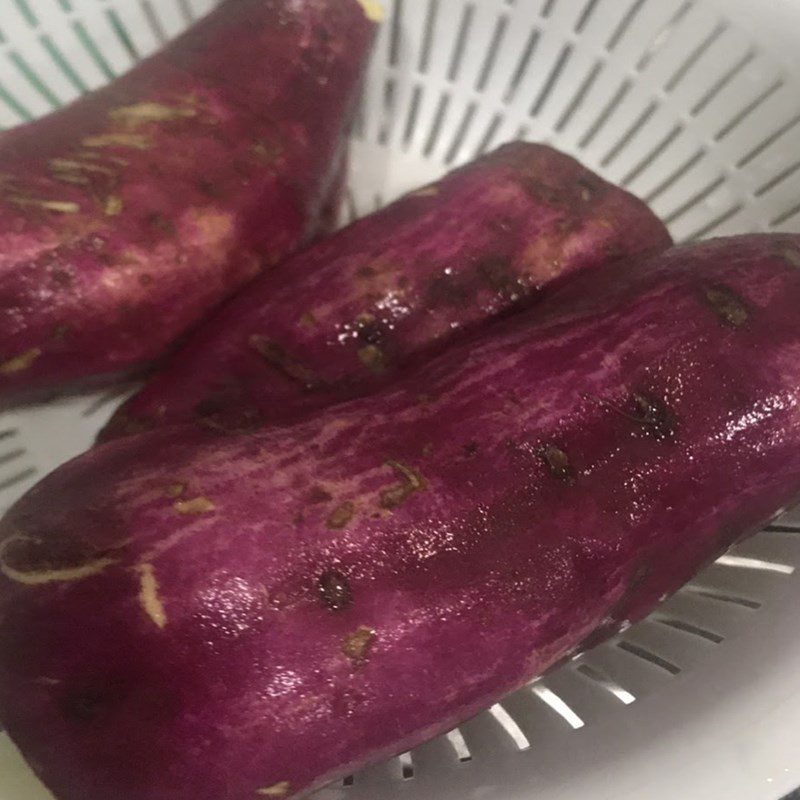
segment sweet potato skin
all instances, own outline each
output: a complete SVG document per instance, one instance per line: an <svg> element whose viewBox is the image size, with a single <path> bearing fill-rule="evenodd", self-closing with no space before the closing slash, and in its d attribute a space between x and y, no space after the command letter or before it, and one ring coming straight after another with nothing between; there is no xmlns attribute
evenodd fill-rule
<svg viewBox="0 0 800 800"><path fill-rule="evenodd" d="M44 387L130 370L163 355L171 343L233 291L307 240L316 229L336 177L337 162L375 26L357 0L230 0L161 52L109 86L50 116L0 135L0 400Z"/></svg>
<svg viewBox="0 0 800 800"><path fill-rule="evenodd" d="M627 620L638 620L703 565L794 498L800 488L800 236L776 235L714 241L673 250L640 264L615 263L580 275L541 304L533 321L522 317L502 323L495 336L455 347L388 390L332 408L302 422L249 435L204 434L189 426L127 438L98 448L54 473L10 511L0 526L0 719L59 800L246 800L261 796L293 796L377 758L407 749L463 720L550 667L592 636L609 635Z"/></svg>
<svg viewBox="0 0 800 800"><path fill-rule="evenodd" d="M533 303L551 281L613 259L667 246L671 242L665 227L639 200L600 179L572 158L541 145L517 141L408 196L289 260L272 274L259 279L198 330L152 381L119 412L102 435L103 439L148 428L199 418L204 424L241 425L255 420L278 421L376 388L401 367L428 356L470 329Z"/></svg>

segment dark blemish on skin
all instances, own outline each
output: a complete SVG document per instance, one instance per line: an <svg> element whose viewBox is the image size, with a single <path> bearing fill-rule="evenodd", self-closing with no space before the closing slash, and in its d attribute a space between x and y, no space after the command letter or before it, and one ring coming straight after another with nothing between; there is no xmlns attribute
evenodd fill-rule
<svg viewBox="0 0 800 800"><path fill-rule="evenodd" d="M260 335L254 334L248 338L248 345L271 365L292 381L299 384L306 390L314 390L321 386L322 382L313 370L305 366L289 355L282 346Z"/></svg>
<svg viewBox="0 0 800 800"><path fill-rule="evenodd" d="M362 364L370 370L374 375L382 375L386 370L386 361L384 352L376 345L371 344L361 348L358 352L358 357Z"/></svg>
<svg viewBox="0 0 800 800"><path fill-rule="evenodd" d="M479 262L476 267L476 272L483 283L492 291L503 294L514 294L514 291L519 289L518 283L511 271L511 262L506 258L498 256L485 259Z"/></svg>
<svg viewBox="0 0 800 800"><path fill-rule="evenodd" d="M53 270L51 274L54 283L62 287L68 287L72 286L74 280L72 275L68 272L64 270Z"/></svg>
<svg viewBox="0 0 800 800"><path fill-rule="evenodd" d="M326 524L329 529L343 529L352 519L355 513L355 507L352 502L346 501L333 510L327 519Z"/></svg>
<svg viewBox="0 0 800 800"><path fill-rule="evenodd" d="M219 413L220 411L224 410L224 405L219 399L212 397L207 397L197 402L194 407L194 414L201 416L208 416Z"/></svg>
<svg viewBox="0 0 800 800"><path fill-rule="evenodd" d="M299 319L298 324L302 327L311 329L317 325L317 320L314 315L310 312L304 312Z"/></svg>
<svg viewBox="0 0 800 800"><path fill-rule="evenodd" d="M88 690L84 691L78 691L71 693L64 699L63 706L64 715L69 719L81 722L90 722L97 718L105 705L105 701L101 694L97 692Z"/></svg>
<svg viewBox="0 0 800 800"><path fill-rule="evenodd" d="M359 667L365 664L376 637L375 631L361 625L356 631L345 638L342 644L342 652L350 659L354 666Z"/></svg>
<svg viewBox="0 0 800 800"><path fill-rule="evenodd" d="M352 603L353 599L352 591L349 583L346 577L341 573L335 570L330 570L323 573L318 580L320 596L327 607L334 611L340 611L346 608Z"/></svg>
<svg viewBox="0 0 800 800"><path fill-rule="evenodd" d="M69 333L71 329L68 324L60 324L55 326L52 332L52 338L56 341L64 341Z"/></svg>
<svg viewBox="0 0 800 800"><path fill-rule="evenodd" d="M748 307L742 298L725 286L716 285L705 288L703 294L707 303L725 325L735 328L740 328L746 324L750 315Z"/></svg>
<svg viewBox="0 0 800 800"><path fill-rule="evenodd" d="M586 175L581 177L577 180L577 185L579 189L580 196L583 201L588 202L592 200L597 194L600 188L600 186L590 176Z"/></svg>
<svg viewBox="0 0 800 800"><path fill-rule="evenodd" d="M153 284L154 280L152 275L148 274L143 274L139 276L139 283L143 286L148 286Z"/></svg>
<svg viewBox="0 0 800 800"><path fill-rule="evenodd" d="M447 307L452 308L464 308L470 305L474 296L474 288L466 284L459 275L443 273L437 276L429 283L426 295L427 305L433 308Z"/></svg>
<svg viewBox="0 0 800 800"><path fill-rule="evenodd" d="M611 402L590 394L583 395L584 398L607 408L622 417L643 427L647 433L657 440L662 441L674 438L675 430L675 422L665 403L648 395L634 393L631 399L636 411L632 413L628 412Z"/></svg>
<svg viewBox="0 0 800 800"><path fill-rule="evenodd" d="M380 492L380 507L386 509L395 509L410 496L426 487L426 482L419 472L397 461L389 460L385 464L392 468L402 481L398 484Z"/></svg>
<svg viewBox="0 0 800 800"><path fill-rule="evenodd" d="M251 152L255 159L264 165L271 166L283 155L284 149L282 145L276 142L270 142L263 139L255 141L251 148Z"/></svg>
<svg viewBox="0 0 800 800"><path fill-rule="evenodd" d="M358 339L362 342L368 345L380 346L385 342L387 334L386 328L371 315L364 314L356 319L356 331Z"/></svg>
<svg viewBox="0 0 800 800"><path fill-rule="evenodd" d="M575 477L567 454L561 449L553 444L546 444L541 447L539 451L548 470L551 475L566 484L570 485L575 482Z"/></svg>
<svg viewBox="0 0 800 800"><path fill-rule="evenodd" d="M333 499L332 495L319 485L312 487L309 493L307 502L312 505L327 502Z"/></svg>
<svg viewBox="0 0 800 800"><path fill-rule="evenodd" d="M175 236L175 229L171 220L162 214L157 212L149 213L145 218L145 223L155 232L168 236Z"/></svg>
<svg viewBox="0 0 800 800"><path fill-rule="evenodd" d="M522 186L527 195L534 201L557 207L562 205L564 201L564 195L556 189L536 178L528 178L522 180Z"/></svg>
<svg viewBox="0 0 800 800"><path fill-rule="evenodd" d="M363 279L369 279L373 278L377 275L377 271L373 267L369 266L364 266L359 268L356 272L356 277Z"/></svg>
<svg viewBox="0 0 800 800"><path fill-rule="evenodd" d="M632 398L637 410L636 420L644 427L648 434L659 441L664 441L674 437L674 421L665 403L658 399L644 394L634 393Z"/></svg>
<svg viewBox="0 0 800 800"><path fill-rule="evenodd" d="M120 413L116 420L116 424L124 435L133 435L149 431L154 428L154 421L132 417L125 413Z"/></svg>
<svg viewBox="0 0 800 800"><path fill-rule="evenodd" d="M321 25L316 25L314 31L316 36L320 44L324 46L328 45L333 39L331 32L325 27Z"/></svg>
<svg viewBox="0 0 800 800"><path fill-rule="evenodd" d="M464 454L467 458L471 458L478 454L479 449L479 444L475 441L471 441L463 445L463 450Z"/></svg>
<svg viewBox="0 0 800 800"><path fill-rule="evenodd" d="M304 514L301 512L297 512L293 517L292 521L295 526L298 526L303 524L305 520Z"/></svg>
<svg viewBox="0 0 800 800"><path fill-rule="evenodd" d="M197 182L197 188L200 193L211 199L220 199L221 193L217 186L210 181L205 179L202 179Z"/></svg>
<svg viewBox="0 0 800 800"><path fill-rule="evenodd" d="M221 435L237 435L251 433L261 428L264 423L260 410L255 409L242 409L235 418L218 415L201 416L197 421L197 426Z"/></svg>

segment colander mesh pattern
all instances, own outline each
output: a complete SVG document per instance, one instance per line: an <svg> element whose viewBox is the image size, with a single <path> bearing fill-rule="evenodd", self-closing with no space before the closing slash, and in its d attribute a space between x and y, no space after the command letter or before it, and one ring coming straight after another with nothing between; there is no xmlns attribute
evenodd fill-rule
<svg viewBox="0 0 800 800"><path fill-rule="evenodd" d="M648 201L680 241L744 231L796 230L800 224L800 96L796 81L708 2L685 0L383 0L386 12L353 136L353 170L343 222L356 217L512 138L524 138L552 143ZM536 766L538 744L545 740L573 747L579 732L593 726L624 725L624 709L687 678L698 664L724 656L725 641L747 629L793 575L800 560L800 518L789 515L729 553L665 603L648 620L503 701L446 736L322 792L328 798L443 797L446 783L464 786L470 797L530 797L504 790L501 775L514 774L526 758ZM153 52L216 4L211 0L0 0L0 127L10 127L42 115L103 84ZM128 388L98 396L55 399L49 403L0 415L0 513L51 468L86 448ZM26 800L47 795L5 796L0 776L0 800Z"/></svg>

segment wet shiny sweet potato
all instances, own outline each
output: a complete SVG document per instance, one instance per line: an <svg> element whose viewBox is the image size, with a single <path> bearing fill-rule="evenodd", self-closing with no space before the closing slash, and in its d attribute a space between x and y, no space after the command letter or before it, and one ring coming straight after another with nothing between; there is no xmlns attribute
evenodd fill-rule
<svg viewBox="0 0 800 800"><path fill-rule="evenodd" d="M103 434L104 439L157 426L199 418L204 424L238 425L284 419L376 388L400 368L433 353L465 332L494 318L532 304L548 284L563 276L618 258L668 246L670 239L665 228L641 201L600 179L571 158L545 146L518 142L507 146L406 197L287 261L275 272L258 280L201 327L148 385L120 411Z"/></svg>
<svg viewBox="0 0 800 800"><path fill-rule="evenodd" d="M374 30L374 7L355 0L229 0L171 45L111 85L46 118L0 135L0 401L42 388L131 370L163 355L170 344L237 288L302 244L318 226L341 166L345 134Z"/></svg>
<svg viewBox="0 0 800 800"><path fill-rule="evenodd" d="M800 235L721 240L675 249L639 264L615 263L579 275L530 313L498 325L495 335L454 347L390 389L331 408L305 421L246 435L224 435L185 426L104 444L57 471L17 504L0 525L0 719L58 800L244 800L292 797L373 760L404 751L469 717L592 640L642 617L706 563L798 496L800 481Z"/></svg>

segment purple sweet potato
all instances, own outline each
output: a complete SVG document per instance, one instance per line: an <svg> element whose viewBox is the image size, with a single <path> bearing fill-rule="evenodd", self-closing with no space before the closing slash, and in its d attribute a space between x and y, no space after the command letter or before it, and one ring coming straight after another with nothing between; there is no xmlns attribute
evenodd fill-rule
<svg viewBox="0 0 800 800"><path fill-rule="evenodd" d="M541 304L537 313L502 322L493 336L456 346L379 394L333 407L302 422L242 435L225 435L183 426L126 438L97 448L54 473L14 507L0 525L0 718L42 779L61 800L240 800L292 797L373 760L403 751L463 720L544 671L587 641L640 618L730 544L759 527L800 491L800 236L777 235L721 240L672 250L643 263L614 263L578 276Z"/></svg>
<svg viewBox="0 0 800 800"><path fill-rule="evenodd" d="M373 8L360 0L229 0L170 46L106 88L53 115L0 135L0 399L55 385L132 370L162 355L171 343L230 293L305 242L318 226L342 162L344 139L374 30Z"/></svg>
<svg viewBox="0 0 800 800"><path fill-rule="evenodd" d="M155 378L117 414L101 437L106 439L152 427L200 418L204 424L235 424L281 420L373 389L399 368L421 358L487 320L533 303L543 288L557 278L610 260L667 246L671 241L665 228L641 201L601 180L571 158L548 147L518 142L507 146L406 197L287 261L279 270L260 279L203 325Z"/></svg>

